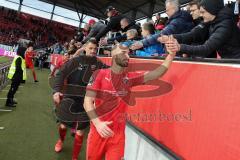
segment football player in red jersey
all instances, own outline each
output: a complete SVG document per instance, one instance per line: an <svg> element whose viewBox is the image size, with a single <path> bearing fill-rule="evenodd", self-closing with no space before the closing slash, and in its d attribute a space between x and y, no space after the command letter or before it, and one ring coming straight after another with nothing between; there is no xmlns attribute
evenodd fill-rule
<svg viewBox="0 0 240 160"><path fill-rule="evenodd" d="M120 45L116 45L112 50L112 66L108 69L101 69L97 71L93 74L92 78L89 82L86 93L84 101L84 107L88 114L90 118L91 122L90 127L90 131L88 136L87 149L87 160L99 160L105 157L105 160L120 160L124 158L125 134L125 127L126 121L122 119L122 115L125 115L127 108L127 104L131 103L130 91L131 87L143 84L147 82L158 78L163 76L166 72L170 66L176 54L177 53L169 53L164 62L157 68L155 70L144 73L136 72L128 72L127 70L129 59L129 49L126 47ZM169 41L173 38L169 37Z"/></svg>
<svg viewBox="0 0 240 160"><path fill-rule="evenodd" d="M31 43L29 43L27 47L27 52L26 50L25 55L26 67L32 70L33 78L34 78L34 82L38 82L36 75L36 73L34 69L33 59L35 56L35 54L33 50L33 44Z"/></svg>
<svg viewBox="0 0 240 160"><path fill-rule="evenodd" d="M56 75L55 83L53 86L54 93L53 95L53 99L56 105L56 112L61 114L57 114L58 120L60 122L59 129L59 138L55 146L55 151L60 152L63 148L63 144L66 136L67 128L75 128L76 130L73 148L72 156L72 160L77 160L80 152L83 141L83 138L85 130L89 125L89 120L87 115L83 107L83 103L85 92L86 85L88 84L88 81L92 74L92 72L99 68L109 67L104 64L96 57L97 47L97 41L94 39L90 39L84 46L85 55L81 55L76 52L76 56L68 61L62 66L60 70ZM74 86L75 90L79 88L83 94L68 92L70 94L65 94L63 90L71 90L67 87L70 87ZM84 120L77 120L75 115L82 113L80 119L86 119ZM72 118L64 115L70 115L74 117ZM71 102L68 107L67 102ZM68 84L64 85L64 83L65 82ZM64 108L68 108L65 111ZM66 116L68 120L65 119Z"/></svg>

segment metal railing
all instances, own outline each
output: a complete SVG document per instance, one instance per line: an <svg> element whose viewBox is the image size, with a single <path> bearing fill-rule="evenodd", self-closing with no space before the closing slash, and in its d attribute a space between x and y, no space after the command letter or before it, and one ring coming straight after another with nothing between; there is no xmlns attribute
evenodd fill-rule
<svg viewBox="0 0 240 160"><path fill-rule="evenodd" d="M8 83L8 79L7 76L11 63L9 62L5 62L7 63L1 63L0 66L0 91L4 88L5 88Z"/></svg>
<svg viewBox="0 0 240 160"><path fill-rule="evenodd" d="M7 76L11 63L12 62L6 62L4 63L0 63L0 91L7 86L8 82L8 80ZM9 112L13 110L1 109L0 108L0 112ZM2 126L0 126L0 130L2 130L5 128Z"/></svg>

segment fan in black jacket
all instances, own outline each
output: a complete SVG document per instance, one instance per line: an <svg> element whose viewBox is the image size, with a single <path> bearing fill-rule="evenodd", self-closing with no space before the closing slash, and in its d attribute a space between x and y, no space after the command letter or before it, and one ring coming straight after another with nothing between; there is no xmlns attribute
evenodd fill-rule
<svg viewBox="0 0 240 160"><path fill-rule="evenodd" d="M120 31L121 29L121 27L120 22L123 17L114 7L110 6L109 6L106 11L106 13L110 19L105 29L98 33L95 38L96 38L97 42L98 41L110 31Z"/></svg>
<svg viewBox="0 0 240 160"><path fill-rule="evenodd" d="M198 56L206 56L210 54L215 51L217 51L219 55L223 58L240 58L240 32L236 25L233 18L233 14L231 10L227 7L224 8L222 0L215 1L217 0L202 0L201 3L201 8L200 8L205 24L207 28L203 29L197 29L195 28L189 33L173 35L176 39L167 42L163 36L159 39L162 43L166 43L166 47L170 50L174 52L179 51L186 53L190 55ZM188 44L199 41L199 37L201 39L205 39L205 43L201 45L188 45Z"/></svg>
<svg viewBox="0 0 240 160"><path fill-rule="evenodd" d="M228 3L227 5L230 9L231 7L232 12L233 11L235 21L237 24L240 20L240 0L235 1L237 2Z"/></svg>
<svg viewBox="0 0 240 160"><path fill-rule="evenodd" d="M138 34L138 39L141 35L141 27L134 22L136 21L131 21L131 20L127 18L123 18L120 22L121 26L122 35L117 36L109 39L106 41L109 43L114 43L115 40L119 42L121 42L127 40L127 34L126 34L128 30L135 29L137 30Z"/></svg>

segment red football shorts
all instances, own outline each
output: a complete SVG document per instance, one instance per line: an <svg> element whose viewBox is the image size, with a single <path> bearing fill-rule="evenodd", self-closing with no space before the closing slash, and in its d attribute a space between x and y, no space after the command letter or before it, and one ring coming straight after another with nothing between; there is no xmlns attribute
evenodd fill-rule
<svg viewBox="0 0 240 160"><path fill-rule="evenodd" d="M88 135L87 146L87 152L86 159L89 160L102 160L105 156L105 160L122 160L124 156L125 139L125 135L124 131L120 131L114 133L114 137L108 138L103 138L99 135L95 129L90 129L90 131Z"/></svg>
<svg viewBox="0 0 240 160"><path fill-rule="evenodd" d="M26 62L26 67L31 69L35 67L34 66L32 62L28 62L27 64Z"/></svg>

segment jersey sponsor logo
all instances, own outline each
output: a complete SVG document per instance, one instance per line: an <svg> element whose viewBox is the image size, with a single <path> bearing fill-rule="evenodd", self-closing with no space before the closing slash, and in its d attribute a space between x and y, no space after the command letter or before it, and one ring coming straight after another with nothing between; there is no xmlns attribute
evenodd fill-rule
<svg viewBox="0 0 240 160"><path fill-rule="evenodd" d="M110 82L112 80L109 78L105 77L105 81L106 80Z"/></svg>
<svg viewBox="0 0 240 160"><path fill-rule="evenodd" d="M106 92L110 94L115 97L123 97L127 96L129 92L125 90L118 91L114 91L104 90Z"/></svg>

